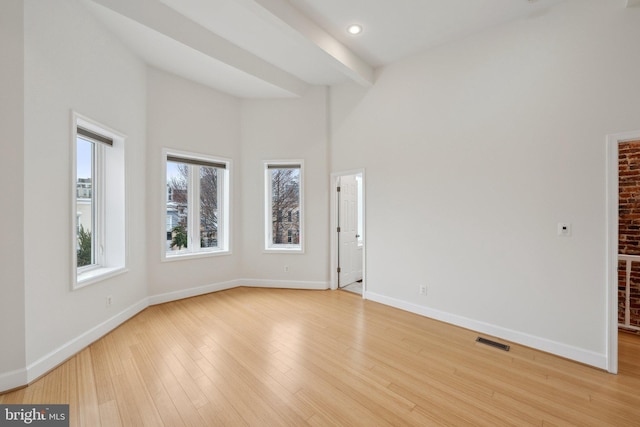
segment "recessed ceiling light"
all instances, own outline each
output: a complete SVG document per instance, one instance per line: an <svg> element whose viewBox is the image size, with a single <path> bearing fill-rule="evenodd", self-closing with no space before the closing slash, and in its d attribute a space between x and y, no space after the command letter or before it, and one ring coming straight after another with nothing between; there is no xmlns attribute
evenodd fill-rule
<svg viewBox="0 0 640 427"><path fill-rule="evenodd" d="M361 33L363 29L361 25L357 24L352 24L354 25L350 25L347 29L347 32L352 35L357 35Z"/></svg>

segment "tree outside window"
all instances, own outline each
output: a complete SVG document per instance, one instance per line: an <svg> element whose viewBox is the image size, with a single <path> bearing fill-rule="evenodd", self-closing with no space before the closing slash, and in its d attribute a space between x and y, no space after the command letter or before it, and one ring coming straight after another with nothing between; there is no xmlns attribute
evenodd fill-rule
<svg viewBox="0 0 640 427"><path fill-rule="evenodd" d="M266 163L266 172L268 199L267 216L267 249L301 250L302 236L301 211L302 191L301 183L302 179L301 164L273 163Z"/></svg>
<svg viewBox="0 0 640 427"><path fill-rule="evenodd" d="M165 251L167 256L192 253L226 250L227 241L224 237L225 195L226 190L225 177L227 173L227 162L204 158L193 158L186 156L167 154L166 159L166 227L164 231L166 235Z"/></svg>

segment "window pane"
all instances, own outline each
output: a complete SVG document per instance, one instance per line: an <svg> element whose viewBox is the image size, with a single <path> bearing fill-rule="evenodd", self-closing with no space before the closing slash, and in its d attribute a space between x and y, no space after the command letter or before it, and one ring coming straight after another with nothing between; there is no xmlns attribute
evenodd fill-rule
<svg viewBox="0 0 640 427"><path fill-rule="evenodd" d="M77 138L76 159L76 174L77 178L76 187L76 223L77 229L75 230L77 239L77 267L81 267L95 264L95 258L93 228L95 207L93 190L94 174L94 144L81 138Z"/></svg>
<svg viewBox="0 0 640 427"><path fill-rule="evenodd" d="M296 245L300 243L300 168L287 168L285 169L270 169L271 179L272 228L271 239L272 237L272 244L292 244Z"/></svg>
<svg viewBox="0 0 640 427"><path fill-rule="evenodd" d="M166 225L162 232L166 234L165 257L194 255L214 253L221 254L228 250L228 235L226 231L228 220L227 210L228 206L226 195L229 163L205 156L196 155L185 157L181 155L167 152L165 156L166 162Z"/></svg>
<svg viewBox="0 0 640 427"><path fill-rule="evenodd" d="M218 169L213 167L207 167L199 166L200 174L200 246L203 248L218 247L218 229L219 207L218 182Z"/></svg>
<svg viewBox="0 0 640 427"><path fill-rule="evenodd" d="M188 207L187 203L188 197L188 190L189 168L188 164L167 161L166 170L167 181L166 185L167 189L166 216L166 251L169 252L182 250L187 248L188 240L188 230L187 225Z"/></svg>

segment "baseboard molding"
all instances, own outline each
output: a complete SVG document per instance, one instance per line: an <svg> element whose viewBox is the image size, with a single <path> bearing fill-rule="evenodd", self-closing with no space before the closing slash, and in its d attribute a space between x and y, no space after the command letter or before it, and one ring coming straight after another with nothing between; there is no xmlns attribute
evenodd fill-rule
<svg viewBox="0 0 640 427"><path fill-rule="evenodd" d="M18 388L25 386L27 383L27 369L23 368L16 370L7 372L0 374L0 393L2 393Z"/></svg>
<svg viewBox="0 0 640 427"><path fill-rule="evenodd" d="M149 302L149 305L155 305L178 300L220 291L242 286L243 280L232 280L229 281L211 284L187 289L155 295L148 298Z"/></svg>
<svg viewBox="0 0 640 427"><path fill-rule="evenodd" d="M144 299L133 305L94 327L49 353L27 366L26 382L20 385L25 385L35 380L56 367L111 331L124 322L137 314L146 308L148 304L147 298Z"/></svg>
<svg viewBox="0 0 640 427"><path fill-rule="evenodd" d="M601 354L542 338L513 330L441 311L378 294L365 291L364 297L369 300L444 322L499 338L549 353L602 369L607 370L607 358L605 354Z"/></svg>
<svg viewBox="0 0 640 427"><path fill-rule="evenodd" d="M149 305L155 305L219 291L230 289L242 286L268 288L301 289L320 290L325 290L329 288L328 282L312 281L268 280L270 279L236 279L234 280L217 283L151 296L149 298Z"/></svg>
<svg viewBox="0 0 640 427"><path fill-rule="evenodd" d="M260 279L241 279L237 281L240 286L267 288L295 289L310 290L325 290L329 289L329 281L304 281L282 280Z"/></svg>

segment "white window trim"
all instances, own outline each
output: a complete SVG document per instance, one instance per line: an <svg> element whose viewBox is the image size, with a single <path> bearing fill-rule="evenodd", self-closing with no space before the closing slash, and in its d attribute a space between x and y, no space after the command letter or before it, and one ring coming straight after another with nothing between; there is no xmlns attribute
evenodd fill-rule
<svg viewBox="0 0 640 427"><path fill-rule="evenodd" d="M102 124L72 110L71 115L71 195L70 199L71 213L70 217L72 233L71 232L72 249L71 263L72 291L124 273L128 271L128 250L126 205L127 201L125 141L126 136ZM77 199L76 195L77 185L77 130L79 126L101 135L107 136L113 140L113 147L117 150L122 150L123 163L117 167L121 168L123 188L120 192L122 199L118 211L123 218L119 221L117 236L123 240L112 248L106 245L107 235L106 224L108 220L106 216L106 182L108 174L106 167L106 148L97 143L96 147L97 151L94 174L98 183L97 193L100 195L94 199L95 207L95 218L93 219L96 251L93 265L77 268L77 261ZM108 251L118 252L118 256L110 256ZM112 171L115 175L119 171Z"/></svg>
<svg viewBox="0 0 640 427"><path fill-rule="evenodd" d="M356 176L358 205L357 222L358 226L357 227L358 236L357 239L357 247L362 248L364 244L364 195L363 197L364 192L362 174Z"/></svg>
<svg viewBox="0 0 640 427"><path fill-rule="evenodd" d="M263 161L264 179L264 245L263 252L271 254L304 254L306 237L305 228L304 181L304 160L300 159L289 159L287 160L269 160ZM300 165L300 180L299 184L300 200L300 243L296 245L290 244L272 244L272 219L271 196L271 182L269 170L269 165Z"/></svg>
<svg viewBox="0 0 640 427"><path fill-rule="evenodd" d="M161 262L167 262L228 255L232 254L230 232L232 212L231 197L231 178L232 160L228 158L167 148L162 148L161 209L161 227L162 231L161 248ZM167 195L166 185L167 181L167 156L173 156L186 159L199 160L218 163L224 163L226 167L222 176L218 177L218 185L222 190L222 194L219 199L218 223L222 225L218 230L218 240L223 245L216 248L206 248L195 251L189 249L167 253L165 246L166 242L166 217ZM189 221L193 224L197 224L199 219L199 207L196 202L199 198L199 186L195 174L190 174L190 188L194 189L193 196L189 197L187 206ZM192 237L190 233L188 245L193 248Z"/></svg>

